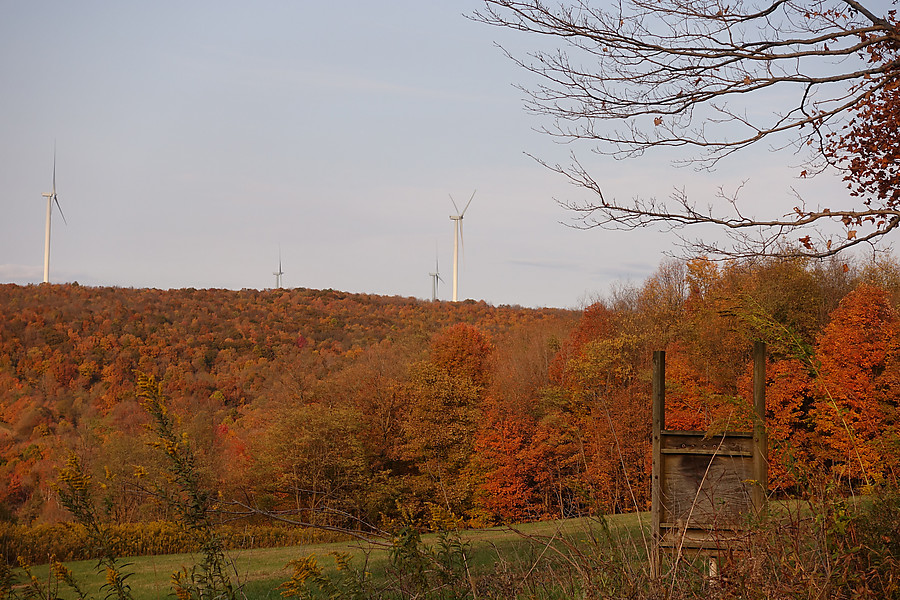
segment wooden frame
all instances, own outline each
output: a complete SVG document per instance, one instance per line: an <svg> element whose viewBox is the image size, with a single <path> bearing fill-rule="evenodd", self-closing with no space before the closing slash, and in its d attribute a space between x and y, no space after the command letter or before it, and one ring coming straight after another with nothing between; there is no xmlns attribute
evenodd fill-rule
<svg viewBox="0 0 900 600"><path fill-rule="evenodd" d="M653 547L651 559L652 577L659 576L660 550L669 547L679 555L685 552L712 553L730 548L747 534L746 528L749 518L764 512L767 489L767 440L765 422L765 343L756 342L753 349L753 390L755 419L753 431L730 431L716 434L694 431L671 431L665 429L665 352L659 351L653 353L652 399L652 440L653 446L651 488Z"/></svg>

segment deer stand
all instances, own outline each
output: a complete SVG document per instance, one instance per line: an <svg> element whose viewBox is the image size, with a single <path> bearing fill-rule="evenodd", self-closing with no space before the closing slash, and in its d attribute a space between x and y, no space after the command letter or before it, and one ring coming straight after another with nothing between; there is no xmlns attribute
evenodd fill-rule
<svg viewBox="0 0 900 600"><path fill-rule="evenodd" d="M669 551L675 560L687 555L704 555L709 558L708 573L712 583L720 576L718 557L736 551L749 536L748 521L753 515L760 515L765 511L767 475L767 440L765 424L765 343L755 343L753 351L754 427L752 431L731 431L715 434L697 431L671 431L665 429L665 351L656 351L653 355L652 405L652 431L653 457L651 487L653 546L650 565L652 579L660 578L662 551Z"/></svg>

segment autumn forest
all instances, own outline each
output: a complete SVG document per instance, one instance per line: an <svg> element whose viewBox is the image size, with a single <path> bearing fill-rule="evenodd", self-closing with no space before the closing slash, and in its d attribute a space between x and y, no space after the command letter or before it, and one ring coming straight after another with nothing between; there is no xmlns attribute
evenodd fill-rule
<svg viewBox="0 0 900 600"><path fill-rule="evenodd" d="M116 523L167 522L165 466L148 427L150 419L135 390L138 376L157 381L184 440L194 451L204 483L217 494L222 512L257 524L276 514L323 528L377 530L405 522L426 530L648 509L650 360L653 349L667 350L667 428L714 431L748 428L750 420L750 348L755 340L768 345L769 490L776 495L795 494L812 479L827 474L847 491L871 488L897 477L900 427L900 264L891 258L871 262L760 260L719 263L701 259L665 262L642 284L623 284L583 310L530 309L473 302L449 303L306 289L256 291L90 288L76 285L0 286L0 520L23 527L72 520L58 499L60 468L75 455L104 494L107 520Z"/></svg>

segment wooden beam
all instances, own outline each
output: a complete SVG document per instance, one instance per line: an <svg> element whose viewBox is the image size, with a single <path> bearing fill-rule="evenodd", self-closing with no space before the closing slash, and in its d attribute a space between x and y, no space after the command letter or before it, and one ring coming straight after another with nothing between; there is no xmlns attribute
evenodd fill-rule
<svg viewBox="0 0 900 600"><path fill-rule="evenodd" d="M662 456L661 449L661 433L665 426L665 351L654 351L652 369L652 467L651 490L652 528L652 542L650 562L651 578L656 580L660 575L660 547L662 540L661 517L662 506L660 473Z"/></svg>

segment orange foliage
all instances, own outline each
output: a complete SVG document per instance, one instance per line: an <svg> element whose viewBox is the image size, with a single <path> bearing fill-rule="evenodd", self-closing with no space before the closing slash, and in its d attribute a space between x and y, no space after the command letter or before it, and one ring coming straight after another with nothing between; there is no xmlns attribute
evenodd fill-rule
<svg viewBox="0 0 900 600"><path fill-rule="evenodd" d="M403 393L411 365L422 359L429 337L436 333L431 357L462 379L477 378L476 386L485 387L492 369L488 336L504 336L509 330L567 331L574 319L574 311L490 306L483 302L433 303L407 298L352 294L329 290L161 290L82 287L77 285L23 286L1 284L0 289L0 484L0 519L15 518L27 523L46 517L45 506L51 506L53 471L60 448L84 448L86 463L101 470L105 464L117 469L116 506L130 506L127 518L156 518L158 509L145 499L121 496L134 488L131 473L147 459L139 408L133 402L135 368L158 377L197 449L205 476L226 492L244 487L249 454L267 451L249 443L259 437L269 421L260 417L283 405L319 403L330 409L353 409L363 413L353 441L363 445L370 466L400 480L411 466L398 458L404 410ZM397 510L391 499L387 508Z"/></svg>
<svg viewBox="0 0 900 600"><path fill-rule="evenodd" d="M595 303L585 309L581 319L578 324L561 346L556 356L551 363L549 376L551 381L559 385L565 385L567 363L577 359L580 355L585 344L596 339L610 337L614 331L614 313L602 303Z"/></svg>
<svg viewBox="0 0 900 600"><path fill-rule="evenodd" d="M520 417L503 416L495 409L487 412L484 418L484 426L478 432L475 443L475 450L478 462L485 471L483 482L480 486L482 503L485 508L506 521L522 520L535 514L533 471L532 457L528 451L529 442L534 430L533 424Z"/></svg>
<svg viewBox="0 0 900 600"><path fill-rule="evenodd" d="M731 430L740 429L747 421L747 407L714 383L703 373L699 372L694 366L680 344L675 344L666 355L666 392L665 407L666 419L665 428L673 430L690 430L705 431L710 429Z"/></svg>
<svg viewBox="0 0 900 600"><path fill-rule="evenodd" d="M886 291L867 285L861 285L843 299L819 338L815 354L821 366L816 388L816 402L812 412L816 429L825 444L824 455L836 472L853 480L876 481L897 464L896 448L891 449L887 444L892 441L896 444L897 411L900 398L900 362L898 358L900 323Z"/></svg>
<svg viewBox="0 0 900 600"><path fill-rule="evenodd" d="M687 273L686 277L690 296L692 300L698 301L705 297L712 289L720 275L717 264L705 257L690 260L687 263Z"/></svg>
<svg viewBox="0 0 900 600"><path fill-rule="evenodd" d="M815 381L809 371L809 365L797 359L768 361L766 369L766 424L768 436L768 485L770 490L780 491L790 489L809 480L817 467L814 454L817 442L810 423L809 410L813 401ZM743 393L748 408L752 403L752 362L750 362L739 386Z"/></svg>
<svg viewBox="0 0 900 600"><path fill-rule="evenodd" d="M486 383L488 371L488 362L492 349L491 345L486 336L476 327L466 323L459 323L436 333L432 338L430 350L430 362L455 377L467 377L474 383L482 386Z"/></svg>
<svg viewBox="0 0 900 600"><path fill-rule="evenodd" d="M639 289L621 289L612 301L589 306L576 324L574 311L520 309L467 302L452 304L314 290L131 290L69 286L0 286L0 472L0 518L29 522L52 518L52 472L65 447L81 447L99 477L108 464L115 477L108 490L122 520L159 518L158 509L134 493L133 470L153 462L142 436L145 416L133 399L135 367L158 377L200 458L205 478L226 495L258 486L272 507L286 507L311 490L316 502L334 502L353 517L374 522L410 514L423 520L434 505L448 508L456 518L513 520L645 508L648 493L650 350L667 349L667 429L748 429L750 341L772 338L767 390L771 488L788 492L802 484L809 469L825 465L855 484L889 475L898 455L899 321L886 292L863 284L847 295L822 329L829 310L859 281L842 271L814 270L805 264L718 265L702 260L665 265ZM323 454L314 444L326 437L333 464L318 465L342 474L344 485L328 487L329 475L308 486L309 468L281 469L295 479L293 495L271 491L254 468L263 458L294 451L294 465L315 464ZM308 443L278 428L278 415L297 415ZM798 347L814 351L810 361L789 358Z"/></svg>

